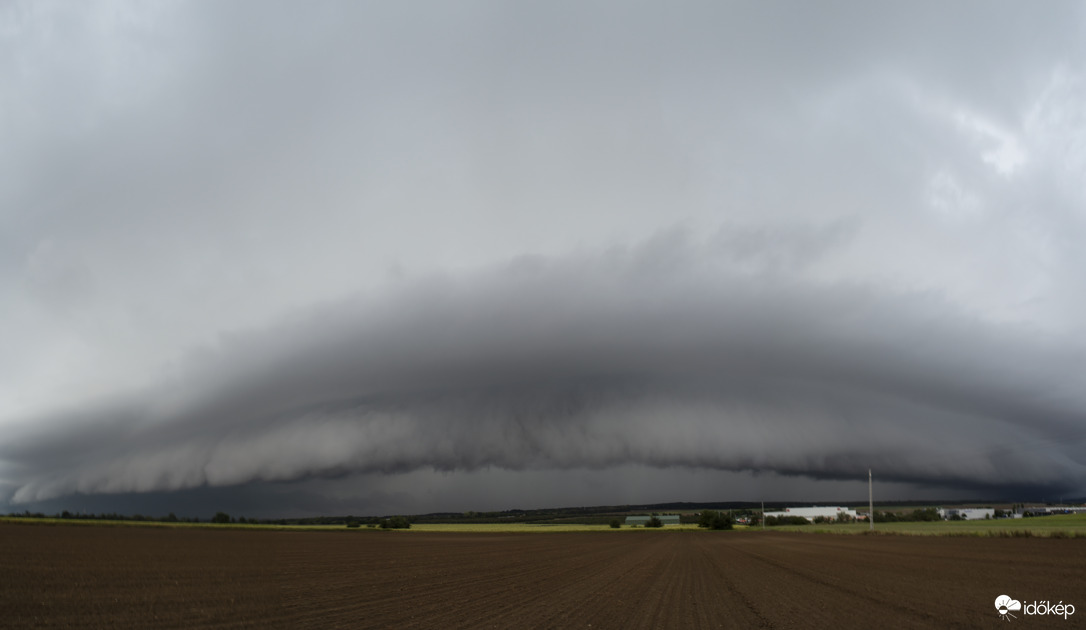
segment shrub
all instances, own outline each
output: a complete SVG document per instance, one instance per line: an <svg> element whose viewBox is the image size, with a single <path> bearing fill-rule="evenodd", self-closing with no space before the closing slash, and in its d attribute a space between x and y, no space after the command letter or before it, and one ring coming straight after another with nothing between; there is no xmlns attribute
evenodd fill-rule
<svg viewBox="0 0 1086 630"><path fill-rule="evenodd" d="M346 524L347 529L348 528L359 528L361 524L360 523L360 522L355 519L349 519Z"/></svg>
<svg viewBox="0 0 1086 630"><path fill-rule="evenodd" d="M652 515L644 525L644 527L659 528L663 527L663 522L656 515Z"/></svg>
<svg viewBox="0 0 1086 630"><path fill-rule="evenodd" d="M922 509L917 509L912 512L911 521L932 522L942 520L936 508L926 508Z"/></svg>
<svg viewBox="0 0 1086 630"><path fill-rule="evenodd" d="M611 528L617 529L621 527L621 521L617 518L615 518L611 520L609 524Z"/></svg>

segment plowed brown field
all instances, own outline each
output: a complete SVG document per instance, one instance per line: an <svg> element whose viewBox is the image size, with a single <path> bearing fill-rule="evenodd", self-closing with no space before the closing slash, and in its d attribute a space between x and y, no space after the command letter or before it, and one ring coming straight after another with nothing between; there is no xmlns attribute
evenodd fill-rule
<svg viewBox="0 0 1086 630"><path fill-rule="evenodd" d="M748 532L617 532L533 534L488 534L361 531L309 532L124 527L0 525L0 627L262 628L710 628L995 627L1001 623L992 602L1003 593L1027 603L1044 600L1074 604L1079 610L1069 618L1017 614L1015 626L1072 628L1086 625L1086 540L845 536Z"/></svg>

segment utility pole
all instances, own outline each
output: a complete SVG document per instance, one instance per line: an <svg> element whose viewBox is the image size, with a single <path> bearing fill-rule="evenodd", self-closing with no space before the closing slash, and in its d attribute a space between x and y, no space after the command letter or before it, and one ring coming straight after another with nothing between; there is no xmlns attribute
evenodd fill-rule
<svg viewBox="0 0 1086 630"><path fill-rule="evenodd" d="M870 467L869 470L869 527L870 531L874 532L874 518L873 503L872 480L872 475Z"/></svg>

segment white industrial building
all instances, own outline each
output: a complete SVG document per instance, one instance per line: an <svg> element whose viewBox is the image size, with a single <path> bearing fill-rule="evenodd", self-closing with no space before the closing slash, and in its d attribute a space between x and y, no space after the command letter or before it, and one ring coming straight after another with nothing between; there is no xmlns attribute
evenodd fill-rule
<svg viewBox="0 0 1086 630"><path fill-rule="evenodd" d="M981 520L994 518L995 509L991 508L947 508L937 510L941 518L945 520L958 516L962 520Z"/></svg>
<svg viewBox="0 0 1086 630"><path fill-rule="evenodd" d="M858 519L861 517L853 510L848 508L836 506L827 506L817 507L786 508L782 511L765 512L765 517L803 517L813 522L816 518L821 517L829 519L837 519L839 514L843 514L852 519Z"/></svg>
<svg viewBox="0 0 1086 630"><path fill-rule="evenodd" d="M1086 507L1082 506L1069 507L1067 506L1060 506L1056 507L1032 507L1024 508L1023 512L1033 515L1074 514L1079 514L1086 513Z"/></svg>

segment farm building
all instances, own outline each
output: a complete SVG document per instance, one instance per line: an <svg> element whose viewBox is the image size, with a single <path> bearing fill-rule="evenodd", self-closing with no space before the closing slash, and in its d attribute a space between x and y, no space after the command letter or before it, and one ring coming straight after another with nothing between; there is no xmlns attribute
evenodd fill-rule
<svg viewBox="0 0 1086 630"><path fill-rule="evenodd" d="M819 517L823 517L829 519L837 519L839 514L845 514L848 518L855 519L859 518L858 514L853 510L848 508L836 506L827 506L819 507L814 507L786 508L782 511L765 512L765 517L802 517L812 521Z"/></svg>
<svg viewBox="0 0 1086 630"><path fill-rule="evenodd" d="M652 516L645 515L636 515L627 517L625 522L627 526L644 526ZM680 517L677 515L658 515L657 518L665 525L680 525Z"/></svg>
<svg viewBox="0 0 1086 630"><path fill-rule="evenodd" d="M994 509L990 508L948 508L937 510L941 518L945 520L958 516L963 520L980 520L994 518Z"/></svg>

